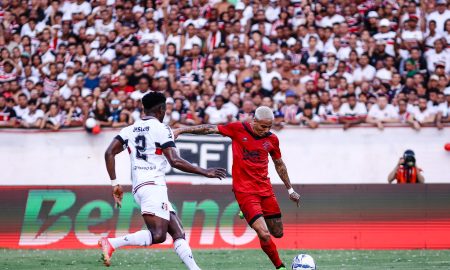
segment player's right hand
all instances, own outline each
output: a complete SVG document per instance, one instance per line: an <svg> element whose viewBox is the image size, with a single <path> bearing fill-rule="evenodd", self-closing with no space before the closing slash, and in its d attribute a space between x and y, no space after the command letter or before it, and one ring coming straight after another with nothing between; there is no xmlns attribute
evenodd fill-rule
<svg viewBox="0 0 450 270"><path fill-rule="evenodd" d="M290 200L297 203L297 207L299 207L300 203L300 195L296 192L295 191L289 195Z"/></svg>
<svg viewBox="0 0 450 270"><path fill-rule="evenodd" d="M123 190L121 186L119 185L117 185L113 187L113 191L112 194L115 202L114 204L116 208L120 208L122 203L123 194Z"/></svg>
<svg viewBox="0 0 450 270"><path fill-rule="evenodd" d="M206 171L205 176L209 178L217 178L222 179L226 177L226 169L222 168L208 168L210 169L206 169Z"/></svg>

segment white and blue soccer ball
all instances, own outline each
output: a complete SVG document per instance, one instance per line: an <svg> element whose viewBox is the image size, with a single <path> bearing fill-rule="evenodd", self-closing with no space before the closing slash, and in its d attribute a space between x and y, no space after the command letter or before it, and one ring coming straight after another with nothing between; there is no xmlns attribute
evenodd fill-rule
<svg viewBox="0 0 450 270"><path fill-rule="evenodd" d="M316 270L316 265L313 258L309 255L305 254L300 254L294 258L292 263L291 268L293 270Z"/></svg>

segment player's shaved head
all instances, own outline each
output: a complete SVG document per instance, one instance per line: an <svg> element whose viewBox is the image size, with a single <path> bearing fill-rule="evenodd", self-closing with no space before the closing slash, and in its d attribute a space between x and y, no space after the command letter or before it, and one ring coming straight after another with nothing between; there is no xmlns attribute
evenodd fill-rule
<svg viewBox="0 0 450 270"><path fill-rule="evenodd" d="M273 112L269 107L265 106L261 106L257 108L255 112L255 118L258 120L274 120L274 116Z"/></svg>

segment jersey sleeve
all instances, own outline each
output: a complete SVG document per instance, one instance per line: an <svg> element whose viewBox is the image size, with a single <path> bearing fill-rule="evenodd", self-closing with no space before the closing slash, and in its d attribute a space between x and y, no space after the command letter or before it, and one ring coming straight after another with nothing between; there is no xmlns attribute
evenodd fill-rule
<svg viewBox="0 0 450 270"><path fill-rule="evenodd" d="M173 132L169 126L165 125L162 124L160 129L156 132L156 136L155 141L160 144L161 149L165 149L169 147L176 147L175 145Z"/></svg>
<svg viewBox="0 0 450 270"><path fill-rule="evenodd" d="M225 124L221 124L217 126L220 134L224 136L226 136L232 138L234 137L239 126L243 125L242 124L241 122L232 122L234 123Z"/></svg>
<svg viewBox="0 0 450 270"><path fill-rule="evenodd" d="M276 135L272 135L273 137L272 141L273 147L271 151L270 150L270 154L272 158L272 159L277 160L281 158L281 151L279 147L279 140L277 136Z"/></svg>
<svg viewBox="0 0 450 270"><path fill-rule="evenodd" d="M128 141L130 137L130 132L128 127L124 127L115 138L116 139L121 143L123 147L127 147L128 145Z"/></svg>

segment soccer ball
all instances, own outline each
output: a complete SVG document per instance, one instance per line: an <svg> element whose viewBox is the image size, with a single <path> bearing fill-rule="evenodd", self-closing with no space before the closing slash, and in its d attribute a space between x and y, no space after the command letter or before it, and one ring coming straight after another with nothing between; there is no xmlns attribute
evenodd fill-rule
<svg viewBox="0 0 450 270"><path fill-rule="evenodd" d="M316 270L316 266L314 260L310 255L304 254L300 254L294 258L292 263L291 268L293 270Z"/></svg>
<svg viewBox="0 0 450 270"><path fill-rule="evenodd" d="M95 119L93 118L88 118L85 123L86 130L87 129L88 129L92 130L97 124Z"/></svg>
<svg viewBox="0 0 450 270"><path fill-rule="evenodd" d="M97 121L93 118L88 118L85 123L85 130L89 133L96 135L100 133L101 129L99 125L97 125Z"/></svg>

